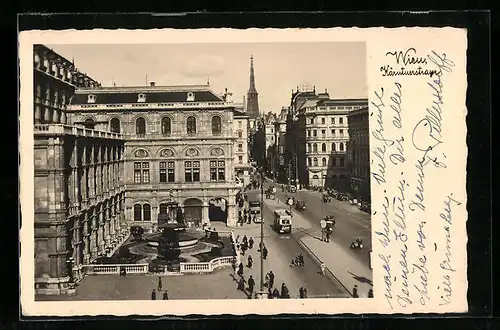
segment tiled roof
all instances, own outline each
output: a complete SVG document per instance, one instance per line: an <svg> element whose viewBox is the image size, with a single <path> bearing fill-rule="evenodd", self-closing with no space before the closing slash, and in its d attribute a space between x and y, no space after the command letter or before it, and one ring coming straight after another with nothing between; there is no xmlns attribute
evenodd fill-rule
<svg viewBox="0 0 500 330"><path fill-rule="evenodd" d="M145 95L145 103L158 103L181 102L188 102L188 93L194 93L194 102L221 102L224 100L215 94L207 88L203 89L198 88L194 89L187 86L174 89L170 88L164 88L143 86L145 87L110 88L84 89L77 90L71 100L71 105L88 104L88 96L91 94L96 96L94 104L109 104L132 103L138 103L138 97L140 93Z"/></svg>
<svg viewBox="0 0 500 330"><path fill-rule="evenodd" d="M244 112L240 111L236 109L234 111L234 117L248 117L248 115Z"/></svg>
<svg viewBox="0 0 500 330"><path fill-rule="evenodd" d="M327 105L333 105L352 104L366 104L368 103L368 99L332 99L328 100L323 100L319 101L318 105L322 105L320 106Z"/></svg>

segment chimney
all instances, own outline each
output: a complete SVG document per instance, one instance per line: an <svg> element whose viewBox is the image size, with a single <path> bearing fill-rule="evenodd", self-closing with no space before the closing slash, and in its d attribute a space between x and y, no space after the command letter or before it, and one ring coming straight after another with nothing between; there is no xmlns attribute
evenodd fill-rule
<svg viewBox="0 0 500 330"><path fill-rule="evenodd" d="M153 81L151 81L150 84L151 87L154 87L155 86L155 82Z"/></svg>

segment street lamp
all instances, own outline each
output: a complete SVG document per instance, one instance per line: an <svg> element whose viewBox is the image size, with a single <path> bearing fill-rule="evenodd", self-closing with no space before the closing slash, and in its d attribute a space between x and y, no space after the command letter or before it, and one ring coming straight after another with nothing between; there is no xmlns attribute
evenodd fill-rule
<svg viewBox="0 0 500 330"><path fill-rule="evenodd" d="M264 244L264 229L263 231L264 225L264 216L263 212L264 196L264 190L263 186L264 182L263 167L260 167L261 188L261 192L260 215L261 216L260 223L260 259L261 263L260 276L260 298L263 299L266 297L264 293L264 260L263 256Z"/></svg>

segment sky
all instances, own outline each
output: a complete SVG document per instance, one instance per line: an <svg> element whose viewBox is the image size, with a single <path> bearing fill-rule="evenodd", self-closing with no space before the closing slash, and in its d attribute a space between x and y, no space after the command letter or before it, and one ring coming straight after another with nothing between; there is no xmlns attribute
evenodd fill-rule
<svg viewBox="0 0 500 330"><path fill-rule="evenodd" d="M250 57L254 56L254 65L256 88L259 94L259 106L261 112L279 112L283 106L289 106L292 90L303 85L315 86L317 92L323 92L327 89L331 98L367 98L366 57L366 46L364 42L322 42L306 43L302 42L288 43L226 43L216 44L204 43L168 44L83 44L45 45L69 60L73 60L77 69L106 86L113 86L113 82L118 86L143 86L154 80L157 86L164 85L206 84L208 79L212 90L217 93L223 93L226 87L232 93L234 102L241 103L249 88L250 64Z"/></svg>

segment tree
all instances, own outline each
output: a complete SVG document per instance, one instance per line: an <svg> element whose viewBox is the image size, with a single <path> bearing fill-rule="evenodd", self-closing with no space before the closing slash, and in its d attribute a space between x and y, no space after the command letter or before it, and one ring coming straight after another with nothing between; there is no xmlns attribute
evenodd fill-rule
<svg viewBox="0 0 500 330"><path fill-rule="evenodd" d="M130 232L134 239L139 241L142 240L142 236L144 233L144 228L141 226L131 226L130 228Z"/></svg>

